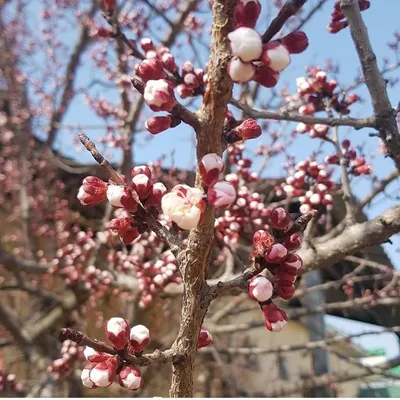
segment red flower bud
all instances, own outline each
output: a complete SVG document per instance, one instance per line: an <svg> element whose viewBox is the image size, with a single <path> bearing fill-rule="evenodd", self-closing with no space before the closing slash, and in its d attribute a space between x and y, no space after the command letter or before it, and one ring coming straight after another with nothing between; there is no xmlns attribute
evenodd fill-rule
<svg viewBox="0 0 400 400"><path fill-rule="evenodd" d="M84 355L86 359L90 362L98 363L99 362L106 361L109 357L110 359L111 355L107 353L103 352L99 352L92 348L88 346L86 346L84 351Z"/></svg>
<svg viewBox="0 0 400 400"><path fill-rule="evenodd" d="M89 379L95 386L93 387L107 387L111 385L114 381L116 374L118 363L115 357L110 357L108 360L98 363L92 368L90 369L89 374Z"/></svg>
<svg viewBox="0 0 400 400"><path fill-rule="evenodd" d="M253 119L249 118L249 119L244 120L239 126L235 128L235 132L240 138L244 140L248 139L252 139L256 138L260 136L262 132L261 126Z"/></svg>
<svg viewBox="0 0 400 400"><path fill-rule="evenodd" d="M270 222L273 228L284 230L292 224L292 219L290 215L284 208L280 207L278 207L273 210L270 215Z"/></svg>
<svg viewBox="0 0 400 400"><path fill-rule="evenodd" d="M264 317L265 323L265 327L269 330L273 332L277 332L281 331L286 324L288 319L286 313L282 310L278 308L275 304L271 303L269 304L263 305L262 310Z"/></svg>
<svg viewBox="0 0 400 400"><path fill-rule="evenodd" d="M261 85L265 87L270 88L275 87L279 80L279 73L264 65L263 65L256 67L256 73L253 79L255 81Z"/></svg>
<svg viewBox="0 0 400 400"><path fill-rule="evenodd" d="M275 282L274 283L275 294L285 300L288 300L292 298L295 292L295 288L291 281L283 281L279 280Z"/></svg>
<svg viewBox="0 0 400 400"><path fill-rule="evenodd" d="M148 328L143 325L137 325L133 327L132 326L130 333L130 341L129 341L131 348L132 349L134 353L141 353L150 342L150 333Z"/></svg>
<svg viewBox="0 0 400 400"><path fill-rule="evenodd" d="M286 248L281 244L280 243L276 243L268 250L264 257L265 260L269 263L278 264L284 261L287 256L288 256L288 252Z"/></svg>
<svg viewBox="0 0 400 400"><path fill-rule="evenodd" d="M121 208L125 208L126 210L131 212L135 212L137 208L137 203L133 197L131 190L127 187L122 185L117 185L109 184L107 190L107 197L112 206Z"/></svg>
<svg viewBox="0 0 400 400"><path fill-rule="evenodd" d="M300 248L302 243L300 235L299 235L296 233L295 233L285 240L283 244L288 250L289 251L294 251Z"/></svg>
<svg viewBox="0 0 400 400"><path fill-rule="evenodd" d="M198 166L200 173L202 177L203 184L207 186L217 180L220 174L224 168L224 164L222 159L217 154L213 153L209 153L204 156Z"/></svg>
<svg viewBox="0 0 400 400"><path fill-rule="evenodd" d="M162 182L157 182L152 186L152 190L149 196L146 201L146 207L150 207L151 206L159 208L161 207L161 201L163 196L167 193L167 189L164 184L160 183Z"/></svg>
<svg viewBox="0 0 400 400"><path fill-rule="evenodd" d="M97 204L106 199L107 189L107 183L103 181L99 178L94 176L87 176L83 181L82 185L79 190L77 197L81 204L88 206L93 206Z"/></svg>
<svg viewBox="0 0 400 400"><path fill-rule="evenodd" d="M143 174L138 174L134 176L133 177L131 183L132 188L135 190L141 200L143 200L149 196L151 192L152 188L152 183L150 179L146 174L142 173Z"/></svg>
<svg viewBox="0 0 400 400"><path fill-rule="evenodd" d="M145 59L138 65L136 73L141 77L144 82L151 80L156 80L161 79L165 77L165 73L163 69L163 65L161 61L156 58L151 59Z"/></svg>
<svg viewBox="0 0 400 400"><path fill-rule="evenodd" d="M168 129L171 127L171 116L157 116L155 117L151 117L146 120L145 125L146 130L155 135Z"/></svg>
<svg viewBox="0 0 400 400"><path fill-rule="evenodd" d="M178 68L175 62L175 60L171 53L167 52L169 53L164 53L161 58L162 64L163 62L163 67L168 71L173 73L177 71Z"/></svg>
<svg viewBox="0 0 400 400"><path fill-rule="evenodd" d="M263 276L259 275L252 278L249 282L248 292L251 299L260 302L264 302L268 300L272 297L273 292L273 288L272 284L268 279Z"/></svg>
<svg viewBox="0 0 400 400"><path fill-rule="evenodd" d="M237 5L235 9L235 15L234 13L236 24L236 28L243 26L251 28L254 28L261 11L261 5L259 0L241 0Z"/></svg>
<svg viewBox="0 0 400 400"><path fill-rule="evenodd" d="M304 32L300 31L296 31L282 38L282 42L286 47L291 54L297 54L301 53L306 50L309 44L307 36Z"/></svg>
<svg viewBox="0 0 400 400"><path fill-rule="evenodd" d="M130 328L128 321L122 318L114 317L109 320L106 325L106 334L108 339L116 350L120 350L124 349L129 340Z"/></svg>
<svg viewBox="0 0 400 400"><path fill-rule="evenodd" d="M106 11L111 11L115 10L116 4L116 0L104 0L104 6Z"/></svg>
<svg viewBox="0 0 400 400"><path fill-rule="evenodd" d="M209 346L212 342L212 336L208 330L202 329L201 330L198 338L197 349L201 349L201 348Z"/></svg>
<svg viewBox="0 0 400 400"><path fill-rule="evenodd" d="M133 367L134 366L126 365L128 366L124 366L119 374L119 382L120 386L130 390L138 390L143 384L143 379L139 370Z"/></svg>

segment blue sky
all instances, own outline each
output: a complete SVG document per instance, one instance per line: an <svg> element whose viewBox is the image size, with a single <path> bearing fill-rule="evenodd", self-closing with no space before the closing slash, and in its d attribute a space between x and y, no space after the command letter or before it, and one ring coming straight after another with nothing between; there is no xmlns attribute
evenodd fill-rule
<svg viewBox="0 0 400 400"><path fill-rule="evenodd" d="M329 22L329 15L332 10L334 1L332 0L320 11L314 17L304 28L310 40L310 45L305 53L293 57L291 66L282 74L281 81L294 88L296 77L304 75L304 66L310 64L322 66L328 58L340 66L339 79L345 86L352 83L359 70L359 62L348 29L336 35L327 34L326 26ZM194 138L190 128L183 125L173 130L165 132L154 137L146 132L135 135L135 161L140 163L166 156L166 163L169 164L173 153L175 165L181 168L191 168L195 165ZM371 0L371 8L362 14L367 25L373 47L381 66L383 57L389 56L391 62L395 61L386 44L392 40L394 31L399 27L400 0ZM102 123L86 106L81 96L70 109L64 122L66 124L97 124ZM390 356L398 353L398 344L393 334L366 337L355 341L368 348L384 347ZM353 131L343 128L340 136L348 138L355 144L365 144L367 152L375 153L378 143L377 139L368 137L369 130ZM58 136L57 145L66 154L85 162L90 162L90 156L85 152L77 152L76 147L71 146L72 132L64 131ZM289 151L296 155L297 161L307 157L318 142L303 135ZM350 333L369 330L368 325L327 317L329 323L342 331ZM374 170L377 176L382 177L392 170L393 166L391 161L378 154L373 162ZM366 99L365 104L354 106L355 116L366 116L372 113L366 90L362 88L356 92ZM393 246L385 245L385 249L391 258L394 265L399 269L398 254L395 250L400 247L400 242L397 234ZM367 211L369 216L374 217L394 202L376 201ZM282 159L277 158L269 166L266 176L279 176L282 170ZM369 190L371 185L365 178L358 179L354 187L360 197ZM91 67L87 66L81 70L78 80L79 84L97 74ZM388 90L394 106L400 100L397 87ZM110 99L116 95L96 87L97 94ZM95 131L86 131L93 139L101 137L105 132L101 130ZM119 153L111 149L106 153L114 160L118 160ZM268 132L260 138L261 142L268 143ZM391 185L389 192L400 188L397 182ZM258 143L253 143L248 146L249 150L254 149ZM260 30L264 28L262 19L259 21ZM178 61L183 52L176 52ZM262 96L268 97L268 91L264 91ZM200 51L200 57L205 58L205 54ZM208 41L208 35L202 40Z"/></svg>

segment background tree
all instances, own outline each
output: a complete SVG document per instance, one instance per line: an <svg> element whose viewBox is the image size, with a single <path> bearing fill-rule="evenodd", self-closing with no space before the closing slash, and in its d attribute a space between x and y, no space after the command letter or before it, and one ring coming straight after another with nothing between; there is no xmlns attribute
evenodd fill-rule
<svg viewBox="0 0 400 400"><path fill-rule="evenodd" d="M367 0L262 2L229 0L152 2L108 1L101 2L4 0L0 1L1 23L1 107L0 120L1 210L4 227L1 238L0 261L2 268L0 320L3 329L0 345L4 350L4 383L1 387L7 394L54 395L57 391L80 397L84 387L109 387L115 379L123 388L144 390L158 364L172 364L171 397L193 397L194 369L198 348L206 356L212 352L212 335L244 331L265 324L265 335L279 334L289 319L306 317L307 328L320 327L305 348L312 351L315 376L279 394L285 395L374 374L400 363L399 358L351 375L334 376L324 369L324 348L345 338L326 339L322 315L327 312L398 305L398 273L370 258L369 249L386 242L400 231L400 209L394 196L387 198L386 210L368 220L362 210L398 178L400 162L397 112L390 103L386 86L397 82L390 74L397 69L398 34L389 46L394 63L386 59L380 70L361 14L371 6ZM336 65L309 66L294 84L285 85L285 70L308 48L307 23L324 6L332 8L331 21L325 21L331 34L349 31L363 72L350 86L340 85ZM173 129L195 134L196 174L169 163L166 157L138 166L141 144L152 135L174 135ZM260 306L259 321L246 324L217 324L248 296ZM357 117L351 111L362 99L354 92L365 83L374 114ZM324 282L320 272L346 259L353 267L330 282ZM381 154L371 154L353 138L353 131L366 128L370 135ZM324 291L339 287L349 299L334 303L325 303ZM360 179L370 179L373 188L355 197L354 187ZM80 112L84 106L87 121L80 126L64 122ZM305 157L297 157L295 144L306 140L311 149ZM220 353L263 353L262 349L225 348ZM384 154L390 161L390 171L382 179L379 166ZM273 160L284 166L279 177L268 175ZM66 158L85 148L78 163ZM394 318L387 330L399 332ZM257 149L250 143L255 137L262 141ZM14 369L24 385L6 371ZM164 383L159 380L153 388L161 391ZM13 360L9 355L18 347L20 352ZM89 164L92 155L99 165ZM74 133L66 141L65 131Z"/></svg>

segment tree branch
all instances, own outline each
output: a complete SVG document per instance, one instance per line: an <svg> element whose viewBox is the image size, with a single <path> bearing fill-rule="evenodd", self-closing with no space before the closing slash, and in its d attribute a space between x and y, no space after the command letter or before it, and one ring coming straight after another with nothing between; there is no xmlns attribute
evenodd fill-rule
<svg viewBox="0 0 400 400"><path fill-rule="evenodd" d="M299 114L291 113L287 111L275 111L254 109L231 98L230 103L243 111L250 117L256 119L269 119L279 121L285 121L302 122L308 125L321 124L327 125L332 127L339 126L350 126L356 129L360 129L368 127L372 128L377 126L376 118L374 116L363 118L332 118L304 116Z"/></svg>
<svg viewBox="0 0 400 400"><path fill-rule="evenodd" d="M394 234L400 232L400 206L396 206L386 210L383 214L367 222L355 224L346 228L341 234L325 242L315 244L313 248L301 249L297 252L303 260L305 271L309 271L318 268L323 268L332 265L345 257L370 246L377 245L385 242Z"/></svg>
<svg viewBox="0 0 400 400"><path fill-rule="evenodd" d="M136 366L146 366L155 363L163 363L178 362L182 358L176 352L170 349L164 351L156 350L153 353L140 355L135 355L129 354L127 350L122 353L117 351L111 346L107 344L88 337L79 331L74 329L66 328L62 328L59 338L63 341L69 339L82 346L88 346L100 352L104 352L113 355L118 355L129 364Z"/></svg>
<svg viewBox="0 0 400 400"><path fill-rule="evenodd" d="M386 89L386 83L379 70L377 63L376 56L373 51L368 34L367 29L361 16L359 5L357 0L341 0L341 8L348 22L352 38L356 48L365 80L367 88L370 94L378 128L382 139L386 145L391 158L393 159L398 170L400 171L400 136L397 124L395 111L392 107Z"/></svg>

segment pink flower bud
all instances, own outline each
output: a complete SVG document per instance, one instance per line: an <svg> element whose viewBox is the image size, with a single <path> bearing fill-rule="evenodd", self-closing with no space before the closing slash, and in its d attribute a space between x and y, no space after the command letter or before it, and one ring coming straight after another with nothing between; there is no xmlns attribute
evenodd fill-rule
<svg viewBox="0 0 400 400"><path fill-rule="evenodd" d="M136 72L143 81L146 82L150 80L156 80L161 79L165 77L165 73L163 69L163 65L161 61L156 58L151 59L146 59L141 62L138 66Z"/></svg>
<svg viewBox="0 0 400 400"><path fill-rule="evenodd" d="M295 288L292 282L288 281L285 281L279 280L274 283L275 294L285 300L288 300L292 298L295 292Z"/></svg>
<svg viewBox="0 0 400 400"><path fill-rule="evenodd" d="M84 386L92 389L97 387L90 379L90 371L97 365L95 364L87 364L83 369L81 375L81 379Z"/></svg>
<svg viewBox="0 0 400 400"><path fill-rule="evenodd" d="M235 7L235 14L236 27L245 26L245 27L254 28L261 11L261 5L259 0L240 0L239 4Z"/></svg>
<svg viewBox="0 0 400 400"><path fill-rule="evenodd" d="M282 42L286 47L288 50L290 54L297 54L301 53L305 51L309 44L307 36L304 32L300 31L296 31L282 38Z"/></svg>
<svg viewBox="0 0 400 400"><path fill-rule="evenodd" d="M303 262L301 258L298 254L289 254L285 261L280 265L279 269L283 268L293 274L297 274L299 270L303 267Z"/></svg>
<svg viewBox="0 0 400 400"><path fill-rule="evenodd" d="M204 156L199 164L199 170L203 180L203 184L207 186L218 179L218 177L224 168L224 164L221 158L217 154L213 153L209 153Z"/></svg>
<svg viewBox="0 0 400 400"><path fill-rule="evenodd" d="M288 254L288 250L281 244L280 243L276 243L268 250L264 257L267 262L269 263L278 264L284 261Z"/></svg>
<svg viewBox="0 0 400 400"><path fill-rule="evenodd" d="M262 53L262 43L261 36L254 30L250 28L245 27L241 27L228 34L228 37L231 43L232 54L240 58L243 62L247 62L259 59Z"/></svg>
<svg viewBox="0 0 400 400"><path fill-rule="evenodd" d="M279 72L277 72L267 66L263 65L258 66L256 70L256 73L253 79L258 83L263 86L269 88L275 87L278 82L280 77Z"/></svg>
<svg viewBox="0 0 400 400"><path fill-rule="evenodd" d="M82 185L79 190L77 197L81 204L89 206L93 206L97 204L106 199L107 187L107 183L98 178L94 176L87 176L83 181Z"/></svg>
<svg viewBox="0 0 400 400"><path fill-rule="evenodd" d="M134 199L132 193L128 187L121 185L116 185L110 184L107 189L107 197L112 206L121 208L125 208L126 210L131 212L135 212L137 208L137 203Z"/></svg>
<svg viewBox="0 0 400 400"><path fill-rule="evenodd" d="M225 209L229 207L233 204L236 199L236 191L234 187L231 183L224 181L217 181L210 185L207 194L209 203L214 205L217 208L221 209Z"/></svg>
<svg viewBox="0 0 400 400"><path fill-rule="evenodd" d="M305 133L309 131L310 130L310 126L309 126L304 123L301 122L297 124L296 129L297 132L303 134L301 133Z"/></svg>
<svg viewBox="0 0 400 400"><path fill-rule="evenodd" d="M285 240L283 244L288 250L289 251L294 251L300 248L302 243L301 238L297 233L295 233Z"/></svg>
<svg viewBox="0 0 400 400"><path fill-rule="evenodd" d="M151 39L149 38L144 38L142 39L141 39L140 43L143 50L143 51L147 52L153 50L154 50L154 45Z"/></svg>
<svg viewBox="0 0 400 400"><path fill-rule="evenodd" d="M343 29L348 26L348 25L347 21L339 21L335 22L331 22L328 26L328 32L333 34L337 33Z"/></svg>
<svg viewBox="0 0 400 400"><path fill-rule="evenodd" d="M288 66L290 62L290 55L288 49L284 45L277 41L272 41L265 45L264 46L264 51L262 55L262 60L263 64L271 69L276 72L280 72L284 70Z"/></svg>
<svg viewBox="0 0 400 400"><path fill-rule="evenodd" d="M205 329L201 329L200 333L198 338L197 349L200 349L209 346L212 342L212 336L209 331Z"/></svg>
<svg viewBox="0 0 400 400"><path fill-rule="evenodd" d="M315 206L320 204L321 202L321 198L320 194L316 193L314 193L310 196L309 201L310 203Z"/></svg>
<svg viewBox="0 0 400 400"><path fill-rule="evenodd" d="M253 119L249 118L249 119L244 120L239 126L235 128L235 133L243 140L256 138L260 136L262 132L261 126Z"/></svg>
<svg viewBox="0 0 400 400"><path fill-rule="evenodd" d="M145 173L136 175L132 178L131 185L138 195L141 201L142 200L143 200L149 196L151 192L152 188L152 183L148 176Z"/></svg>
<svg viewBox="0 0 400 400"><path fill-rule="evenodd" d="M171 53L167 52L169 53L164 53L161 58L162 64L163 62L163 67L168 71L173 73L177 71L178 68L175 62L175 60Z"/></svg>
<svg viewBox="0 0 400 400"><path fill-rule="evenodd" d="M200 83L197 77L194 73L186 73L184 77L184 82L187 87L191 89L195 89L199 87L200 85Z"/></svg>
<svg viewBox="0 0 400 400"><path fill-rule="evenodd" d="M119 382L120 386L126 388L130 390L138 390L143 384L143 380L141 374L139 370L133 367L128 365L128 366L123 367L120 373L119 374Z"/></svg>
<svg viewBox="0 0 400 400"><path fill-rule="evenodd" d="M274 239L270 233L264 230L259 230L254 233L253 238L253 242L254 250L251 255L253 258L255 255L259 255L264 256L265 252L270 249L274 243Z"/></svg>
<svg viewBox="0 0 400 400"><path fill-rule="evenodd" d="M146 130L153 134L157 134L170 128L171 121L171 117L169 116L158 116L156 117L152 117L146 120L145 125Z"/></svg>
<svg viewBox="0 0 400 400"><path fill-rule="evenodd" d="M327 125L321 124L315 124L312 129L310 133L310 136L313 137L325 137L328 132L329 128Z"/></svg>
<svg viewBox="0 0 400 400"><path fill-rule="evenodd" d="M176 104L173 88L169 82L163 79L159 79L157 80L149 80L146 84L144 91L144 99L147 105L154 111L166 111L171 112Z"/></svg>
<svg viewBox="0 0 400 400"><path fill-rule="evenodd" d="M107 353L103 352L99 352L92 348L88 346L86 346L84 351L84 355L85 357L89 362L96 363L104 361L105 361L112 356L111 355Z"/></svg>
<svg viewBox="0 0 400 400"><path fill-rule="evenodd" d="M264 302L268 300L272 297L273 291L273 287L271 282L266 278L260 275L254 277L249 281L249 285L248 290L250 298L256 301L260 302Z"/></svg>
<svg viewBox="0 0 400 400"><path fill-rule="evenodd" d="M280 207L278 207L273 210L270 215L270 222L273 228L284 230L292 224L292 219L290 215L284 208Z"/></svg>
<svg viewBox="0 0 400 400"><path fill-rule="evenodd" d="M312 87L305 77L300 77L296 79L297 91L298 89L299 94L303 95L309 93L310 93L313 91Z"/></svg>
<svg viewBox="0 0 400 400"><path fill-rule="evenodd" d="M275 304L271 303L269 304L263 305L262 310L264 317L265 323L265 327L269 330L273 332L277 332L281 331L286 324L288 319L286 313L282 310L278 308Z"/></svg>
<svg viewBox="0 0 400 400"><path fill-rule="evenodd" d="M225 179L226 181L232 183L233 185L237 185L239 182L239 178L237 174L233 173L225 175Z"/></svg>
<svg viewBox="0 0 400 400"><path fill-rule="evenodd" d="M150 207L151 206L155 207L160 208L161 204L161 200L163 196L167 193L167 189L163 183L159 182L157 182L152 186L152 190L149 197L147 198L146 203L146 207Z"/></svg>
<svg viewBox="0 0 400 400"><path fill-rule="evenodd" d="M111 356L108 360L98 363L92 368L90 369L89 376L89 380L97 387L102 387L102 388L110 386L113 382L115 378L118 364L117 359Z"/></svg>
<svg viewBox="0 0 400 400"><path fill-rule="evenodd" d="M193 89L189 88L186 84L181 84L176 87L179 97L183 99L191 97L193 97L194 93Z"/></svg>
<svg viewBox="0 0 400 400"><path fill-rule="evenodd" d="M152 178L151 171L149 167L145 165L139 165L141 166L136 166L132 169L131 174L131 176L132 178L138 175L143 174L144 174L150 179Z"/></svg>
<svg viewBox="0 0 400 400"><path fill-rule="evenodd" d="M107 322L106 329L106 334L108 339L116 350L120 350L124 349L129 340L130 328L129 323L125 319L117 317L113 317Z"/></svg>
<svg viewBox="0 0 400 400"><path fill-rule="evenodd" d="M133 327L132 326L130 333L130 345L134 353L141 353L150 342L150 333L148 328L143 325L137 325Z"/></svg>
<svg viewBox="0 0 400 400"><path fill-rule="evenodd" d="M236 83L242 83L246 82L250 80L254 77L256 70L255 66L249 62L245 63L238 57L233 57L230 61L228 65L228 73L231 79Z"/></svg>

